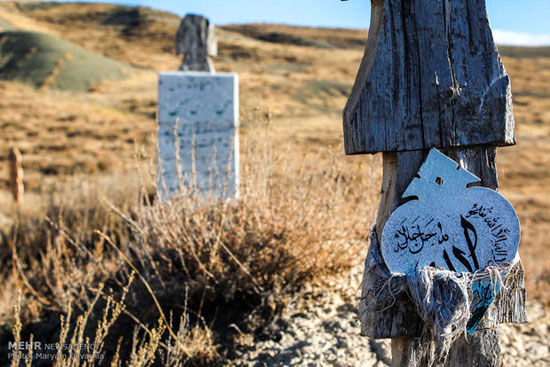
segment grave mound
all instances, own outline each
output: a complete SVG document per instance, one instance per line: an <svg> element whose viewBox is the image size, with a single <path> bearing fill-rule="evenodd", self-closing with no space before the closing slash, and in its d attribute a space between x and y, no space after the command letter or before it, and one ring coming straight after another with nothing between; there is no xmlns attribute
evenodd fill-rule
<svg viewBox="0 0 550 367"><path fill-rule="evenodd" d="M43 87L50 87L64 90L79 91L85 91L104 80L121 80L125 78L132 72L132 68L124 64L87 50L68 42L47 34L35 32L21 31L0 32L0 79L24 82L32 85L38 88Z"/></svg>

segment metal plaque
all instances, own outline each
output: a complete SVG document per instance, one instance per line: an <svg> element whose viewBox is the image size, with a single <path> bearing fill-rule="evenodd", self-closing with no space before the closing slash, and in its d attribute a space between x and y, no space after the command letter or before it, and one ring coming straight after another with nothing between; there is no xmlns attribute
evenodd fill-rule
<svg viewBox="0 0 550 367"><path fill-rule="evenodd" d="M452 271L472 273L490 266L510 262L517 256L520 237L519 220L513 207L504 197L495 191L484 187L468 187L469 184L478 183L480 179L466 170L459 167L457 163L437 150L432 149L423 165L404 193L403 197L412 199L396 209L383 227L381 250L385 262L391 272L409 274L427 266L447 269ZM493 300L495 292L490 281L476 281L473 287L472 318L467 331L472 332Z"/></svg>

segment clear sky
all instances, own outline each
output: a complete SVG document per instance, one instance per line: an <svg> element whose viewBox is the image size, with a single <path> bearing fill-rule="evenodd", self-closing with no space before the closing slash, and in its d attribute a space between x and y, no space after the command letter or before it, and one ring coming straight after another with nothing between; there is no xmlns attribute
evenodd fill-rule
<svg viewBox="0 0 550 367"><path fill-rule="evenodd" d="M180 15L190 12L203 14L208 17L216 24L229 24L259 22L299 25L356 28L367 28L370 20L370 0L350 0L343 2L339 0L119 0L98 0L94 2L118 3L132 5L142 5L173 12ZM486 0L490 19L498 43L510 44L541 44L550 45L550 0Z"/></svg>

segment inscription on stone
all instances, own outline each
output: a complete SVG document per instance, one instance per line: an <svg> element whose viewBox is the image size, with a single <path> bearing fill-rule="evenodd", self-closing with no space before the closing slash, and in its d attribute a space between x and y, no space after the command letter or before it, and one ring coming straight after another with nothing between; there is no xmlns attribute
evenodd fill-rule
<svg viewBox="0 0 550 367"><path fill-rule="evenodd" d="M490 266L506 263L514 260L517 255L520 238L519 220L513 207L506 199L495 191L482 187L466 187L470 184L479 183L479 179L468 171L458 167L457 163L433 148L427 159L405 192L403 197L412 199L396 209L385 224L382 235L382 254L385 262L391 272L408 274L427 266L446 269L457 272L467 272L472 273ZM494 292L491 283L482 281L474 283L474 301L472 315L480 318L494 298ZM479 320L473 320L471 324L473 328Z"/></svg>
<svg viewBox="0 0 550 367"><path fill-rule="evenodd" d="M197 72L164 72L159 75L159 132L158 136L160 168L158 184L163 197L169 196L178 190L181 184L190 189L197 189L202 195L210 195L216 198L238 198L239 168L238 107L238 75L229 73L221 73L213 74ZM175 146L179 146L178 154L181 165L177 166L178 159Z"/></svg>

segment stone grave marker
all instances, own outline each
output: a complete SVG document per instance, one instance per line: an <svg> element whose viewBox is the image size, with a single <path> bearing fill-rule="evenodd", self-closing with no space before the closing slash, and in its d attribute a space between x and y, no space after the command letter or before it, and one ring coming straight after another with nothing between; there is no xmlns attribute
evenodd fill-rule
<svg viewBox="0 0 550 367"><path fill-rule="evenodd" d="M214 66L210 57L217 56L217 40L215 34L215 27L208 19L201 15L189 14L182 19L176 35L176 54L185 56L179 70L184 71L202 71L215 72Z"/></svg>
<svg viewBox="0 0 550 367"><path fill-rule="evenodd" d="M347 154L366 154L383 153L382 197L365 265L363 292L359 306L362 333L372 339L392 338L392 366L413 367L441 365L501 367L500 348L497 325L506 322L522 323L527 321L523 266L512 245L500 248L494 259L505 261L515 257L508 267L491 267L484 269L492 275L501 275L506 286L501 288L476 324L477 328L472 335L465 336L469 297L476 297L475 283L467 283L460 274L471 274L467 267L480 268L492 258L479 254L476 267L473 256L461 254L472 248L455 245L460 251L447 250L450 263L466 273L439 270L432 266L450 268L442 248L435 258L414 259L414 253L406 261L392 260L387 252L399 228L398 218L403 222L409 195L418 182L414 179L432 148L437 148L461 168L450 184L478 198L481 188L465 188L464 181L493 190L499 188L496 164L496 147L515 144L514 123L510 82L494 43L484 0L372 0L371 24L365 53L350 97L343 112L345 149ZM469 208L465 215L472 213L469 219L481 214L481 206L452 194L447 201L433 198L409 205L425 205L423 212L430 211L428 207L446 202L460 212ZM456 324L461 326L457 335L445 344L425 337L436 330L441 334L456 332ZM519 240L519 228L513 216L507 215L510 232L506 238L511 243ZM450 325L430 324L427 319L434 315L447 317L448 311L459 319L449 319ZM418 260L418 268L410 274L391 272L390 266L410 265ZM409 246L423 246L414 233L408 233ZM450 182L437 175L443 182L429 182L433 190ZM510 208L500 199L493 197L495 205ZM468 229L466 234L473 244L473 234L470 227L463 223ZM453 222L453 236L461 235ZM462 285L468 285L470 292L466 296ZM430 307L419 307L419 303L430 303ZM464 311L464 315L453 314L457 309ZM488 229L481 235L488 236L492 232ZM441 232L442 245L447 242ZM420 268L427 260L428 267ZM474 180L470 173L479 178Z"/></svg>
<svg viewBox="0 0 550 367"><path fill-rule="evenodd" d="M215 199L237 198L239 193L239 145L238 124L239 98L238 75L233 73L212 73L205 70L208 43L202 41L212 38L203 34L205 30L209 33L213 34L213 26L203 17L193 15L185 17L178 32L178 50L185 53L184 66L185 71L161 72L159 76L159 110L158 117L159 167L158 185L162 198L167 198L184 186L191 190L197 190L203 196L209 196ZM196 35L202 35L198 43Z"/></svg>

